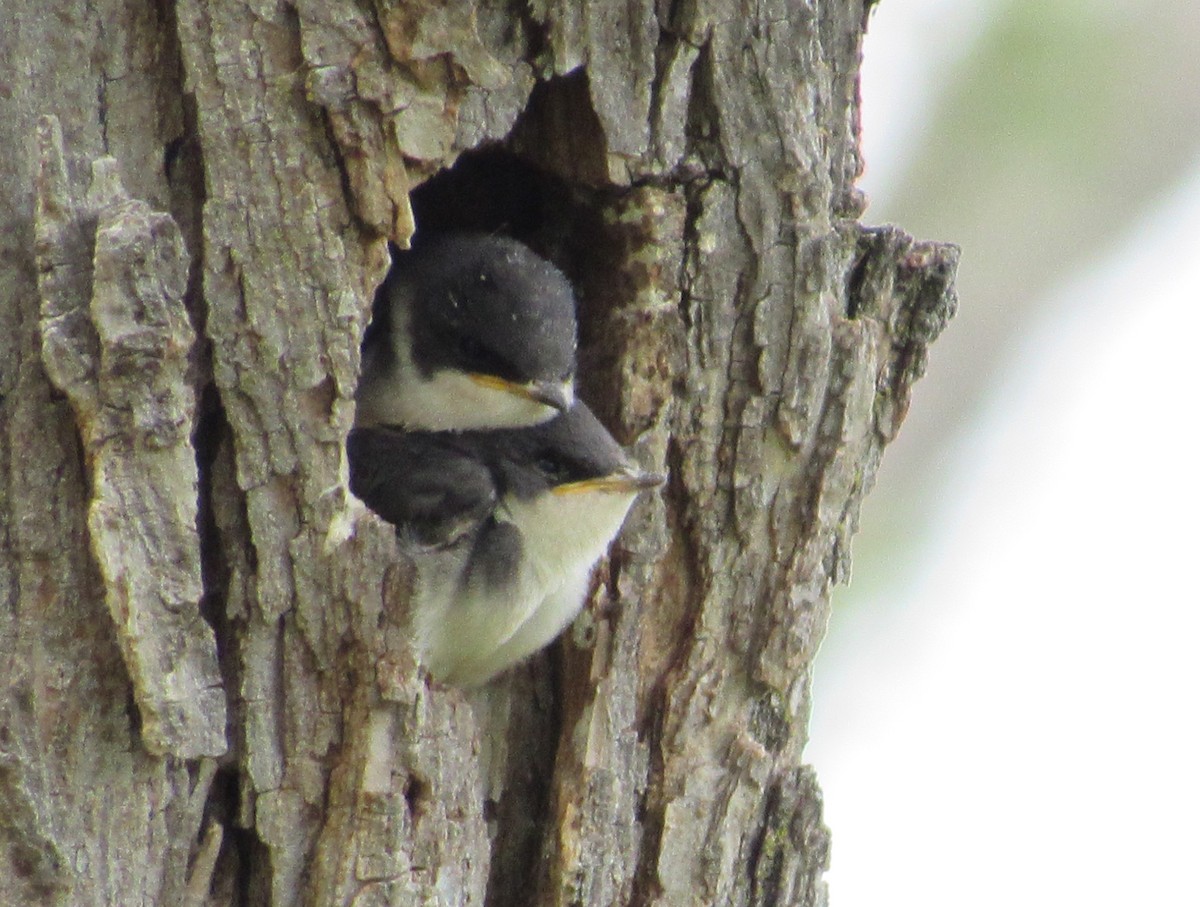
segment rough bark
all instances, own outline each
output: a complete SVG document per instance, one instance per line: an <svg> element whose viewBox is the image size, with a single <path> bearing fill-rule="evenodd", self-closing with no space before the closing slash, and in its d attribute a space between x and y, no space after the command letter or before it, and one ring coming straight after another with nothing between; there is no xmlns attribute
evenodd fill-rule
<svg viewBox="0 0 1200 907"><path fill-rule="evenodd" d="M0 300L1 475L0 656L0 903L594 905L823 904L828 844L815 777L802 761L813 658L828 617L829 588L846 577L854 520L936 335L952 312L955 249L859 226L856 75L864 11L860 3L477 2L95 3L50 0L34 5L1 1L0 76ZM601 569L586 611L552 651L473 695L426 685L405 642L408 571L387 528L348 495L344 449L370 296L386 262L385 239L404 242L414 227L506 228L563 266L580 290L582 394L645 465L670 472L665 493L640 502Z"/></svg>

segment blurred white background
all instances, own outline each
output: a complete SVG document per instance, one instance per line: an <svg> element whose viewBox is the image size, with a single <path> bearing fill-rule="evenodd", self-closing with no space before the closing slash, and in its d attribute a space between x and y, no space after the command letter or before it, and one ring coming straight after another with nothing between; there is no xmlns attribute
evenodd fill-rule
<svg viewBox="0 0 1200 907"><path fill-rule="evenodd" d="M895 905L1200 905L1200 707L1200 593L1186 573L1200 537L1195 521L1200 495L1195 437L1200 431L1195 351L1200 340L1200 7L1191 0L882 0L869 26L862 88L870 222L896 222L916 236L962 243L959 316L931 351L930 368L863 512L851 586L837 592L831 632L818 659L810 760L819 771L832 838L831 907Z"/></svg>

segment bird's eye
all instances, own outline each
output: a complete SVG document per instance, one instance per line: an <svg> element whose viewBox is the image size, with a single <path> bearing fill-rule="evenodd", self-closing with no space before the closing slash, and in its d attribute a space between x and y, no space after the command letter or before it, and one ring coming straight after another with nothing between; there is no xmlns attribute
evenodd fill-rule
<svg viewBox="0 0 1200 907"><path fill-rule="evenodd" d="M535 460L536 469L554 483L563 483L569 478L569 469L563 461L549 454L543 454Z"/></svg>

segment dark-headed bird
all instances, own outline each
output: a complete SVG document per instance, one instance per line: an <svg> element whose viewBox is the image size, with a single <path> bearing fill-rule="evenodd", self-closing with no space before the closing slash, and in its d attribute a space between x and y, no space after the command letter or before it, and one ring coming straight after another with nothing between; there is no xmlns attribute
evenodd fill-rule
<svg viewBox="0 0 1200 907"><path fill-rule="evenodd" d="M515 240L500 236L464 234L439 236L397 253L386 279L377 292L362 349L362 373L356 394L358 426L397 425L412 429L440 431L522 427L545 421L570 408L573 401L576 341L575 297L570 283L559 270Z"/></svg>
<svg viewBox="0 0 1200 907"><path fill-rule="evenodd" d="M664 477L641 471L584 404L579 403L549 422L523 429L455 432L424 432L385 427L355 429L348 439L351 490L382 518L395 525L401 544L415 554L418 581L413 602L413 621L419 655L435 680L467 687L482 683L551 642L581 611L592 568L618 532L638 492L661 485Z"/></svg>

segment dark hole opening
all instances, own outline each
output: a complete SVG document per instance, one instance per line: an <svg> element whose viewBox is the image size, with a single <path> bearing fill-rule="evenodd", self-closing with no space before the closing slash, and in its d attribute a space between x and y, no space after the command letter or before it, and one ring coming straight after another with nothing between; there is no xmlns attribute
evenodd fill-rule
<svg viewBox="0 0 1200 907"><path fill-rule="evenodd" d="M414 246L446 233L475 232L511 236L557 266L568 278L576 292L579 339L578 392L606 422L611 423L605 410L611 353L605 351L608 332L607 315L630 291L623 283L623 261L628 252L604 216L621 189L598 189L569 182L520 156L505 146L498 144L463 153L453 166L434 175L411 194L416 228Z"/></svg>

